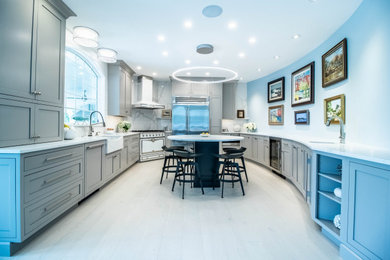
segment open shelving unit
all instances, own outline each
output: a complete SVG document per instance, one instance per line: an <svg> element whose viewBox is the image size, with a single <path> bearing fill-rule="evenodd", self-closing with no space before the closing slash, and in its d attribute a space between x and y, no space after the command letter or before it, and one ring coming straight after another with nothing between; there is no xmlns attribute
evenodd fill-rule
<svg viewBox="0 0 390 260"><path fill-rule="evenodd" d="M317 185L316 190L317 194L316 209L316 217L317 221L321 226L324 229L337 240L340 240L340 230L334 226L333 220L336 215L341 213L341 208L342 198L337 197L334 193L334 188L342 188L342 160L337 158L327 156L318 154L317 161Z"/></svg>

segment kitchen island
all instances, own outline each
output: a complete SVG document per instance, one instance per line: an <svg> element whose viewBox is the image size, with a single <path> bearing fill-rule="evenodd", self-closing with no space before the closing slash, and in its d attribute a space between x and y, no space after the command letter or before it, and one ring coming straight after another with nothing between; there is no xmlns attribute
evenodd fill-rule
<svg viewBox="0 0 390 260"><path fill-rule="evenodd" d="M199 135L174 135L167 138L174 141L187 142L194 142L195 152L203 155L196 159L196 161L199 165L201 175L204 188L205 187L219 187L220 183L216 174L218 165L218 158L213 155L219 154L219 143L226 141L239 141L245 138L238 136L214 135L203 136ZM195 180L195 187L200 187L199 180Z"/></svg>

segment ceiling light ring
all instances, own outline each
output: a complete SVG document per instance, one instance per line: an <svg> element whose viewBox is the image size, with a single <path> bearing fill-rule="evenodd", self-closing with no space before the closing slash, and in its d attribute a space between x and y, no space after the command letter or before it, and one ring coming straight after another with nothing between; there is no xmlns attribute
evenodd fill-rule
<svg viewBox="0 0 390 260"><path fill-rule="evenodd" d="M172 73L172 78L176 80L184 83L201 84L211 84L222 83L234 80L238 77L238 73L230 69L222 67L208 66L197 66L195 67L190 67L182 68L177 70ZM217 70L231 73L233 77L222 79L223 80L202 81L198 81L183 79L177 76L178 73L191 70L195 70L197 69L204 69Z"/></svg>

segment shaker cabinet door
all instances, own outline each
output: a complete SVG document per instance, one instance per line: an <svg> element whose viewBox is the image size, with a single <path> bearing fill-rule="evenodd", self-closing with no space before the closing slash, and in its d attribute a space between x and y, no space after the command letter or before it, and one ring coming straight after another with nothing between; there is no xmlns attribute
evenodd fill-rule
<svg viewBox="0 0 390 260"><path fill-rule="evenodd" d="M92 143L85 146L85 189L84 187L85 192L85 196L87 196L91 193L96 190L102 185L103 179L103 152L104 142L97 143Z"/></svg>
<svg viewBox="0 0 390 260"><path fill-rule="evenodd" d="M13 101L2 99L0 99L0 147L7 146L26 144L30 144L34 142L33 136L34 134L34 104L23 102Z"/></svg>
<svg viewBox="0 0 390 260"><path fill-rule="evenodd" d="M35 48L36 52L35 57L36 61L35 66L35 91L41 93L37 96L37 100L58 104L62 104L63 98L63 74L64 50L64 39L65 21L63 17L58 13L44 0L39 0L37 20Z"/></svg>
<svg viewBox="0 0 390 260"><path fill-rule="evenodd" d="M0 66L0 93L3 94L33 99L35 98L31 93L30 75L31 63L31 48L32 38L34 1L18 0L1 0L0 5L0 33L1 37L0 48L0 56L3 62L2 66Z"/></svg>
<svg viewBox="0 0 390 260"><path fill-rule="evenodd" d="M63 139L63 112L63 108L59 107L50 106L42 105L35 105L35 129L34 134L36 138L35 139L36 143L44 142L59 141Z"/></svg>

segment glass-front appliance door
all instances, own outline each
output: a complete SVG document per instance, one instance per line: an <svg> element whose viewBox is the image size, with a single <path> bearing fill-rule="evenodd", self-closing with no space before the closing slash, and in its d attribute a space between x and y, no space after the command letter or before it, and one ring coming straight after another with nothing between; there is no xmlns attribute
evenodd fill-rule
<svg viewBox="0 0 390 260"><path fill-rule="evenodd" d="M187 105L173 105L172 114L172 130L174 135L182 135L187 134Z"/></svg>
<svg viewBox="0 0 390 260"><path fill-rule="evenodd" d="M192 105L188 106L188 134L198 134L204 132L209 132L209 106L207 105Z"/></svg>

